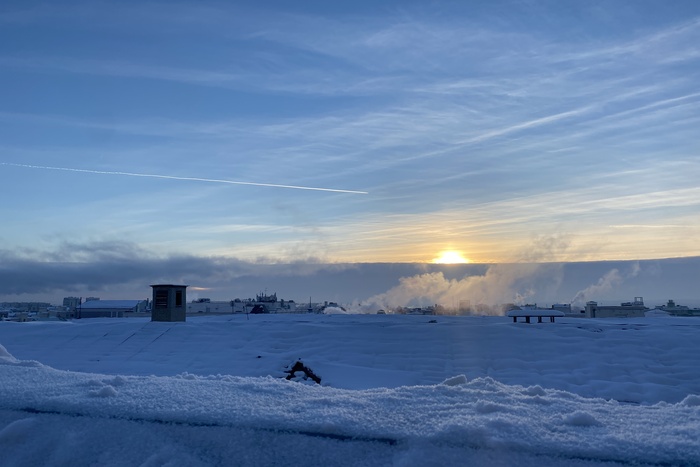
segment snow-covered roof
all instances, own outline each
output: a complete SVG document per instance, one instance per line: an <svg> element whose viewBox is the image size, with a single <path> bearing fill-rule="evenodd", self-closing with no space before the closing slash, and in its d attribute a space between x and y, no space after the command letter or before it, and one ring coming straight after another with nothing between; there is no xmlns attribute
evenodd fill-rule
<svg viewBox="0 0 700 467"><path fill-rule="evenodd" d="M550 309L528 308L523 308L521 309L512 310L507 313L507 317L524 317L528 316L533 317L548 317L550 316L561 317L565 316L565 313L558 310Z"/></svg>
<svg viewBox="0 0 700 467"><path fill-rule="evenodd" d="M130 309L135 307L139 305L144 300L93 300L82 303L81 308L82 310L97 309Z"/></svg>
<svg viewBox="0 0 700 467"><path fill-rule="evenodd" d="M190 317L186 323L152 323L146 318L82 320L24 325L0 322L0 444L5 465L47 465L51 464L104 465L283 465L370 466L408 464L608 467L612 465L700 465L700 402L697 359L700 343L697 337L698 318L569 319L570 326L546 326L548 332L523 332L523 327L504 325L502 317L432 317L441 324L429 326L427 317L392 315L271 315ZM284 371L301 358L323 383L286 381ZM610 353L624 364L624 371L611 371ZM236 342L236 358L231 358L231 342Z"/></svg>

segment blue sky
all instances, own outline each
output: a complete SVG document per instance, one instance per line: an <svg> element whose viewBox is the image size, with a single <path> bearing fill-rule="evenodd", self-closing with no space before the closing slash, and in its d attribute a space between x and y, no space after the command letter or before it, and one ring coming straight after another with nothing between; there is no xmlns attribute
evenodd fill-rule
<svg viewBox="0 0 700 467"><path fill-rule="evenodd" d="M444 250L455 250L473 263L626 260L700 256L700 3L693 1L522 1L466 2L5 2L0 8L0 177L3 255L21 261L78 262L179 255L251 262L430 262ZM215 180L359 191L367 194L221 183ZM158 178L93 172L114 172L172 177Z"/></svg>

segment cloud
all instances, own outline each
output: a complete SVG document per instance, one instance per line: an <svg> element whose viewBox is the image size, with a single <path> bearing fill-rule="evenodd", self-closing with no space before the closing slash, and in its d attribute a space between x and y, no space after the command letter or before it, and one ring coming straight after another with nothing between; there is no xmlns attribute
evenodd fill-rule
<svg viewBox="0 0 700 467"><path fill-rule="evenodd" d="M402 95L434 89L469 91L472 101L480 95L473 90L494 92L493 83L506 84L509 89L502 96L570 96L589 88L591 81L577 82L576 77L598 70L620 69L632 63L649 73L649 57L686 61L698 58L692 45L697 35L697 18L661 29L637 33L634 38L585 42L553 41L527 30L515 31L516 15L504 18L504 24L457 20L446 15L434 14L428 9L404 9L400 12L386 12L381 16L366 15L346 16L341 20L320 15L263 11L234 7L216 7L187 4L162 6L146 5L115 6L108 3L96 8L82 7L44 11L45 19L60 17L59 23L89 29L99 24L111 33L123 33L125 27L141 29L144 34L159 33L174 38L174 31L197 33L226 44L237 52L236 66L230 66L222 59L214 69L202 69L198 62L173 66L167 62L178 49L174 39L172 48L162 45L161 61L130 59L91 59L66 56L2 57L0 64L10 67L53 70L60 72L161 80L200 86L320 95ZM597 75L594 81L609 84L612 80ZM652 71L665 64L654 62ZM243 41L248 47L239 46L238 41ZM74 16L83 20L72 23ZM272 66L278 73L268 73ZM476 87L463 85L476 82Z"/></svg>
<svg viewBox="0 0 700 467"><path fill-rule="evenodd" d="M333 265L321 265L310 260L283 264L265 264L224 257L205 257L189 255L157 255L132 243L121 241L98 241L81 243L65 241L50 250L23 249L18 251L0 250L0 296L17 295L69 293L79 290L93 292L130 289L147 289L149 284L161 282L183 283L200 288L217 288L229 286L237 279L249 276L284 276L290 274L301 276L313 274L321 268L330 269Z"/></svg>
<svg viewBox="0 0 700 467"><path fill-rule="evenodd" d="M90 59L81 59L69 57L54 56L50 57L36 57L26 58L0 57L0 66L22 69L37 70L48 70L56 72L130 78L138 78L178 82L192 85L209 86L233 89L250 86L246 83L253 81L249 75L218 71L160 65L145 64L124 60Z"/></svg>
<svg viewBox="0 0 700 467"><path fill-rule="evenodd" d="M141 282L145 285L169 276L170 280L177 282L182 280L182 258L157 259L139 256L140 249L128 250L129 246L121 244L103 245L94 244L74 251L75 246L64 245L67 250L62 249L45 253L41 253L25 250L21 256L9 251L1 251L2 264L0 271L0 294L7 295L41 294L82 289L90 291L102 291L114 286L119 286ZM197 264L187 264L187 270L197 270Z"/></svg>

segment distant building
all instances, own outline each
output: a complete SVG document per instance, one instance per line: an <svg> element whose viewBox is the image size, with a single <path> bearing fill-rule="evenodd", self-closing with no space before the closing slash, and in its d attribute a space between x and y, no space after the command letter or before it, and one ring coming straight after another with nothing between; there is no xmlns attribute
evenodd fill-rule
<svg viewBox="0 0 700 467"><path fill-rule="evenodd" d="M81 298L77 297L66 297L64 298L63 299L63 307L70 311L74 311L78 308L81 303Z"/></svg>
<svg viewBox="0 0 700 467"><path fill-rule="evenodd" d="M404 309L404 313L410 315L434 315L435 313L435 307L433 306L428 306L424 307L420 307L406 308Z"/></svg>
<svg viewBox="0 0 700 467"><path fill-rule="evenodd" d="M278 300L276 293L269 295L265 293L256 294L256 299L244 299L246 300L236 299L230 302L233 313L249 313L256 314L279 313L294 313L298 311L296 304L293 300L286 300L282 299Z"/></svg>
<svg viewBox="0 0 700 467"><path fill-rule="evenodd" d="M656 307L656 309L666 312L674 316L700 316L700 309L696 308L691 308L687 306L683 305L677 305L674 300L668 300L667 305L661 305Z"/></svg>
<svg viewBox="0 0 700 467"><path fill-rule="evenodd" d="M563 312L566 317L586 318L585 309L573 309L571 304L556 303L551 306L551 309Z"/></svg>
<svg viewBox="0 0 700 467"><path fill-rule="evenodd" d="M94 300L83 303L78 307L77 315L81 318L114 317L125 317L125 313L142 313L146 311L147 300Z"/></svg>
<svg viewBox="0 0 700 467"><path fill-rule="evenodd" d="M572 309L571 304L566 304L556 303L551 306L551 309L560 311L566 314L570 314L572 313Z"/></svg>
<svg viewBox="0 0 700 467"><path fill-rule="evenodd" d="M0 308L6 308L15 311L32 313L36 313L46 311L52 304L45 302L4 302L0 304Z"/></svg>
<svg viewBox="0 0 700 467"><path fill-rule="evenodd" d="M233 313L233 307L230 301L212 301L208 298L200 298L187 304L187 313Z"/></svg>
<svg viewBox="0 0 700 467"><path fill-rule="evenodd" d="M458 312L464 314L469 313L472 311L472 307L471 302L470 300L460 300L459 303Z"/></svg>
<svg viewBox="0 0 700 467"><path fill-rule="evenodd" d="M16 314L12 317L7 318L9 321L22 322L36 321L36 313L21 312L19 313L14 313Z"/></svg>
<svg viewBox="0 0 700 467"><path fill-rule="evenodd" d="M586 303L585 312L586 317L591 318L625 318L644 317L648 308L645 307L642 297L635 297L634 302L625 302L618 306L600 305L594 301L590 301Z"/></svg>

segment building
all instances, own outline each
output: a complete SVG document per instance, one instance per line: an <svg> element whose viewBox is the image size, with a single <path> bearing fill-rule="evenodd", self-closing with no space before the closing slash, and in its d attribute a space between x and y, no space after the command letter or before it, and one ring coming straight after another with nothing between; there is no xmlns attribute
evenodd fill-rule
<svg viewBox="0 0 700 467"><path fill-rule="evenodd" d="M648 308L645 307L642 297L635 297L634 302L626 302L622 303L618 306L600 305L594 301L586 302L585 313L586 318L627 318L644 317Z"/></svg>
<svg viewBox="0 0 700 467"><path fill-rule="evenodd" d="M660 305L655 308L670 314L674 316L700 316L700 309L696 308L691 308L687 306L683 305L677 305L674 300L668 300L667 305Z"/></svg>
<svg viewBox="0 0 700 467"><path fill-rule="evenodd" d="M279 313L294 313L298 311L296 304L293 300L286 300L282 299L278 300L276 293L269 295L265 293L256 294L256 300L250 299L243 300L237 299L233 300L230 304L233 313L249 313L256 314Z"/></svg>
<svg viewBox="0 0 700 467"><path fill-rule="evenodd" d="M567 303L556 303L551 306L551 309L563 312L566 317L584 318L586 317L586 313L585 309L580 309L578 308L574 309L571 304Z"/></svg>
<svg viewBox="0 0 700 467"><path fill-rule="evenodd" d="M45 302L0 302L0 308L6 308L18 312L36 313L41 312L45 312L52 304Z"/></svg>
<svg viewBox="0 0 700 467"><path fill-rule="evenodd" d="M81 304L76 313L76 317L83 318L110 317L125 317L125 313L144 313L146 310L147 300L92 300Z"/></svg>
<svg viewBox="0 0 700 467"><path fill-rule="evenodd" d="M199 298L187 304L187 313L232 313L234 308L231 301L212 301L207 298Z"/></svg>
<svg viewBox="0 0 700 467"><path fill-rule="evenodd" d="M555 310L560 311L566 314L572 314L572 308L571 304L567 303L568 304L560 303L556 303L551 306L551 310Z"/></svg>
<svg viewBox="0 0 700 467"><path fill-rule="evenodd" d="M153 294L151 316L151 321L168 322L182 322L186 321L186 291L187 285L159 284L151 285L153 290Z"/></svg>
<svg viewBox="0 0 700 467"><path fill-rule="evenodd" d="M61 305L69 311L74 311L78 309L82 302L81 298L77 297L67 297L63 298L63 305Z"/></svg>

